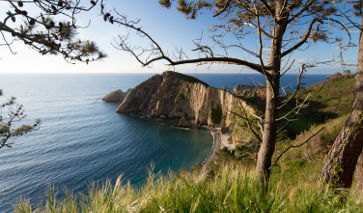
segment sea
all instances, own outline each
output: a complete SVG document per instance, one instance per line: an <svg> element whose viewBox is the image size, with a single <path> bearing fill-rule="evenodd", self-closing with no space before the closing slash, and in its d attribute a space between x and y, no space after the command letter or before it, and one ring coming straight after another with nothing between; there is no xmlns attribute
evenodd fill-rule
<svg viewBox="0 0 363 213"><path fill-rule="evenodd" d="M183 130L171 126L169 121L142 119L131 115L119 114L115 112L118 104L101 102L102 97L113 90L120 89L124 91L137 85L155 74L150 73L142 74L0 74L0 88L4 92L0 99L2 104L12 96L17 97L16 101L24 107L27 117L17 124L30 124L39 118L41 122L40 129L22 136L11 138L12 148L0 148L0 212L13 212L13 205L21 199L29 199L32 206L36 206L45 200L47 190L52 187L56 190L58 199L64 199L64 189L77 193L87 194L87 190L91 183L99 185L108 180L114 182L121 174L124 181L129 181L135 188L144 182L149 172L164 174L170 171L176 172L182 169L189 170L206 159L210 153L213 143L213 138L208 129ZM192 73L191 75L217 88L227 87L231 91L236 84L259 84L264 81L263 76L251 74L206 74ZM297 75L284 75L281 82L286 91L292 91L296 84ZM302 80L304 87L325 80L326 75L306 75Z"/></svg>

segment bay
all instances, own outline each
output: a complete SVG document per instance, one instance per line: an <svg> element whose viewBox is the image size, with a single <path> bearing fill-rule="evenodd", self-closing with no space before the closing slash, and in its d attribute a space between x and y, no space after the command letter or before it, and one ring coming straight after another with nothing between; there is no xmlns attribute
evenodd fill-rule
<svg viewBox="0 0 363 213"><path fill-rule="evenodd" d="M30 123L38 119L42 121L40 130L15 138L13 148L0 149L0 212L12 212L12 206L20 197L29 198L32 204L36 205L43 199L49 184L60 190L59 199L63 196L61 190L65 187L74 192L86 193L90 182L101 184L107 179L114 181L121 174L134 185L142 183L147 175L148 170L152 164L155 171L164 173L170 170L176 172L182 168L189 169L201 162L207 157L212 146L212 137L209 131L204 129L186 131L171 127L160 121L147 120L115 113L118 104L106 103L101 101L103 96L113 90L120 89L124 91L135 86L154 74L1 74L0 79L0 87L3 91L4 95L0 97L1 104L11 96L17 97L17 102L23 104L28 116L23 122ZM258 84L263 81L263 77L259 75L239 74L203 74L193 73L192 75L217 88L225 86L232 91L235 84ZM291 91L296 83L296 75L285 75L282 80L282 85L287 85L286 90ZM302 81L308 85L324 80L325 76L321 75L308 75Z"/></svg>

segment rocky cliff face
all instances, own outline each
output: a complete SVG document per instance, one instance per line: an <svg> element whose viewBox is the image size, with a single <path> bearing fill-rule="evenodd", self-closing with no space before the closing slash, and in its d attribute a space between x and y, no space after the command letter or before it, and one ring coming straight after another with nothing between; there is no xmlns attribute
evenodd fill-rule
<svg viewBox="0 0 363 213"><path fill-rule="evenodd" d="M167 118L186 119L197 124L206 125L214 127L224 127L232 126L236 121L236 117L230 111L241 113L240 105L243 106L247 113L251 113L255 111L251 106L247 105L245 101L224 90L214 88L203 82L193 77L174 72L168 71L160 75L156 75L145 81L127 92L116 111L119 113L129 113L140 114L156 118Z"/></svg>

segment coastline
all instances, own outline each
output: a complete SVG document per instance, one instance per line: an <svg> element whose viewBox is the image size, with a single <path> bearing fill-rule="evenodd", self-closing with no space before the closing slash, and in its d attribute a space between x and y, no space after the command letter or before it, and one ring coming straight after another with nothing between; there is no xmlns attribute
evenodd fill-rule
<svg viewBox="0 0 363 213"><path fill-rule="evenodd" d="M220 129L211 128L209 127L205 127L209 129L213 137L213 145L211 150L209 154L206 159L202 162L202 169L205 170L206 170L208 166L211 162L215 160L216 156L216 152L221 149L222 142L221 139L221 133Z"/></svg>

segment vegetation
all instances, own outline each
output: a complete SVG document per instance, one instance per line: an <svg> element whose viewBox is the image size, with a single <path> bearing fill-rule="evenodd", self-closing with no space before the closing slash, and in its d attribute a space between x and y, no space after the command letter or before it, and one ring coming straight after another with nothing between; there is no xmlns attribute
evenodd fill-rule
<svg viewBox="0 0 363 213"><path fill-rule="evenodd" d="M87 195L77 195L67 192L67 198L61 201L56 199L56 193L54 189L50 190L46 201L38 206L32 206L28 200L20 200L14 207L15 212L29 212L33 211L40 212L359 212L363 207L363 194L359 196L348 190L334 190L318 184L320 170L325 157L348 116L343 105L333 109L339 117L310 124L309 128L292 139L288 137L281 139L277 146L277 154L281 153L288 146L300 143L310 136L312 132L323 127L325 128L308 143L286 153L272 170L269 192L261 191L253 171L257 160L258 142L243 143L232 152L224 149L218 153L216 163L211 165L208 171L204 171L201 166L197 166L189 172L181 171L177 174L170 173L166 176L155 174L151 171L144 185L138 188L127 183L120 178L114 183L108 182L100 186L91 185ZM318 94L329 99L334 99L345 94L335 91L341 89L334 86L348 84L353 77L349 76L336 80L326 82ZM335 102L328 102L323 98L319 99L315 97L317 101L326 102L325 108L320 108L316 110L326 110L334 108ZM298 96L321 87L321 83L302 90ZM346 95L353 92L347 90Z"/></svg>
<svg viewBox="0 0 363 213"><path fill-rule="evenodd" d="M108 181L103 187L91 186L88 196L68 194L67 199L59 202L51 191L44 206L37 207L36 212L120 212L124 211L163 212L167 211L216 212L333 212L341 211L354 212L363 209L362 196L345 191L335 191L315 184L322 160L333 143L322 171L326 173L324 181L337 186L349 187L352 182L352 175L363 146L359 141L362 136L362 80L357 78L357 92L354 100L353 111L339 134L347 113L351 112L353 97L348 95L349 85L353 85L351 76L345 76L338 80L332 79L330 86L319 90L314 90L315 99L310 100L313 110L303 110L307 99L303 95L309 92L309 88L286 99L280 97L280 78L288 69L284 70L282 60L309 41L331 42L328 32L331 25L342 27L349 33L351 27L344 24L342 18L350 20L348 16L337 7L324 1L311 0L301 1L267 1L263 0L251 1L218 0L204 1L193 1L179 0L177 4L177 10L192 19L196 18L203 9L213 10L213 17L219 17L222 24L217 26L212 37L217 46L226 53L222 56L215 54L212 47L202 44L202 39L195 41L198 57L190 60L182 50L175 60L168 56L154 39L133 21L118 13L118 19L106 11L102 0L101 11L105 22L122 25L134 31L140 36L150 40L151 48L136 48L129 44L126 37L119 36L119 48L132 54L142 65L147 66L156 61L165 60L171 66L193 63L227 63L250 68L264 75L266 80L264 115L260 120L261 138L251 126L251 131L261 143L254 159L256 144L243 144L230 154L225 149L219 156L219 160L207 174L197 169L192 173L170 174L166 177L150 173L148 180L140 189L133 188L128 184L124 185L120 179L113 185ZM90 1L91 6L87 7L78 6L79 0L73 7L73 1L35 1L31 3L39 7L47 17L42 15L30 17L22 1L5 1L11 9L0 24L0 29L5 44L12 52L11 43L6 40L5 33L15 37L42 54L62 54L65 59L87 62L105 57L93 42L74 40L73 30L79 28L75 23L75 14L81 11L87 11L96 5L96 1ZM20 107L15 111L11 111L8 118L10 123L0 126L0 133L4 137L2 147L11 146L7 141L10 136L16 136L33 130L38 124L26 125L11 129L12 118L24 118ZM277 164L273 163L273 155L276 148L281 152L287 147L297 144L323 125L325 130L309 144L301 147L284 156ZM256 33L257 46L256 51L246 50L239 42L252 33ZM256 60L247 61L243 58L235 58L228 55L228 49L237 47L244 53L250 53ZM15 207L15 212L29 212L33 210L28 201L20 201ZM221 110L219 106L210 112L213 123L220 123L222 116ZM235 37L235 43L224 45L223 38L227 33ZM57 22L52 19L56 15L64 15L70 22ZM295 136L300 133L294 141L291 137L284 137L284 128L291 125L287 134ZM362 29L358 27L361 33L360 40L359 62L362 62ZM160 0L162 6L170 8L174 1ZM233 161L242 161L246 166L234 165ZM295 121L301 109L303 120ZM361 75L363 64L358 63L358 73ZM288 103L292 100L301 104L297 107ZM309 65L302 64L301 75ZM11 99L4 107L14 105ZM270 177L270 191L266 191L269 179ZM252 169L256 169L257 177L251 173ZM276 145L279 136L282 142ZM331 142L337 136L336 143ZM21 19L25 24L18 24ZM9 25L10 20L15 24ZM288 68L293 65L285 64ZM354 159L349 161L351 155Z"/></svg>
<svg viewBox="0 0 363 213"><path fill-rule="evenodd" d="M143 67L162 60L170 66L187 64L225 63L244 66L261 74L265 77L266 97L264 117L261 118L257 130L250 128L254 135L261 129L263 137L257 137L261 144L259 151L256 168L256 173L263 188L267 185L270 174L271 161L275 148L276 140L287 125L277 121L286 119L289 124L289 119L280 113L286 104L280 102L280 77L291 68L292 64L283 64L284 60L299 48L306 47L309 40L313 42L328 42L332 39L342 40L337 38L332 38L328 29L334 25L338 28L343 28L349 33L349 27L345 26L336 6L325 1L315 0L293 1L273 0L275 1L261 0L242 1L230 0L181 0L177 1L163 0L158 1L164 8L172 8L176 5L175 9L190 19L196 19L205 9L212 12L211 17L219 19L219 25L212 26L211 35L212 44L204 42L202 38L193 41L196 47L192 50L198 53L194 58L182 51L177 52L173 57L148 33L141 28L138 21L129 20L126 15L105 9L105 1L101 0L101 11L105 22L126 27L142 38L146 38L149 45L142 48L137 48L129 41L130 37L126 35L118 35L117 49L130 53ZM245 39L253 34L256 40L257 48L253 50L244 47ZM302 64L301 74L312 65ZM233 37L226 44L224 37ZM250 55L253 59L246 60L245 54ZM299 108L293 109L299 112ZM238 49L238 54L234 53Z"/></svg>
<svg viewBox="0 0 363 213"><path fill-rule="evenodd" d="M213 177L209 177L204 173L187 173L181 172L176 175L171 173L167 176L161 176L150 173L146 183L139 189L134 188L127 184L123 184L120 177L114 185L108 181L102 186L91 185L87 196L82 195L78 196L69 193L64 201L58 201L55 197L54 191L50 191L47 201L39 207L32 207L28 201L20 201L14 208L15 213L38 212L110 212L325 212L359 212L363 207L363 197L358 197L348 192L333 191L308 181L296 183L291 187L281 180L271 185L270 191L266 193L257 188L257 181L252 171L241 166L225 165Z"/></svg>
<svg viewBox="0 0 363 213"><path fill-rule="evenodd" d="M165 71L170 75L176 76L176 78L181 79L187 82L194 83L200 83L206 86L206 87L210 86L208 84L194 77L189 75L185 75L177 72L169 71Z"/></svg>
<svg viewBox="0 0 363 213"><path fill-rule="evenodd" d="M213 122L213 123L218 124L221 122L222 118L222 113L223 115L221 107L217 104L216 107L211 109L211 118Z"/></svg>
<svg viewBox="0 0 363 213"><path fill-rule="evenodd" d="M8 1L0 1L1 8L8 8L8 11L2 15L0 23L1 45L7 47L11 53L15 54L17 52L12 49L12 45L16 42L21 41L27 46L37 51L43 55L51 54L56 55L58 54L63 56L65 60L72 62L77 61L88 62L100 59L105 56L92 41L81 41L76 36L76 30L81 27L76 24L76 15L82 11L90 11L98 2L91 0L88 6L81 5L79 0L71 1L38 0L36 1L23 1L19 0L15 1L10 0ZM11 148L13 143L10 139L38 129L40 123L39 119L32 124L19 124L26 116L22 105L16 103L15 97L11 97L8 101L0 106L1 113L0 116L0 149L6 147ZM38 14L32 12L36 7Z"/></svg>
<svg viewBox="0 0 363 213"><path fill-rule="evenodd" d="M40 124L40 120L35 121L33 124L19 124L19 122L23 120L26 116L22 105L16 103L16 97L11 97L8 101L0 105L0 149L7 147L7 148L11 148L14 142L10 141L15 137L23 135L38 129ZM2 95L2 91L0 89L0 96Z"/></svg>
<svg viewBox="0 0 363 213"><path fill-rule="evenodd" d="M363 135L363 61L363 2L361 1L351 5L355 15L360 18L360 24L352 22L352 19L348 19L350 24L359 32L359 42L357 69L355 85L354 98L351 112L328 154L321 171L321 181L334 187L344 187L348 188L352 186L353 180L357 183L354 185L356 191L363 191L363 145L362 141ZM342 54L341 54L341 64L344 65ZM346 16L345 12L340 11L342 15Z"/></svg>
<svg viewBox="0 0 363 213"><path fill-rule="evenodd" d="M301 90L296 97L301 102L310 92L312 95L309 101L309 106L301 110L298 116L298 120L294 121L289 129L291 134L295 135L309 129L311 125L316 124L320 124L325 122L331 119L346 115L350 113L352 109L353 99L354 84L355 80L354 75L348 75L340 77L339 79L330 80L325 82L319 83ZM294 107L292 104L288 107Z"/></svg>
<svg viewBox="0 0 363 213"><path fill-rule="evenodd" d="M8 1L0 1L1 8L8 8L7 14L2 15L0 23L0 32L2 36L2 46L7 46L14 55L15 53L12 48L14 41L21 41L27 46L37 51L42 55L51 54L57 54L61 55L68 61L72 62L77 61L88 62L100 59L106 56L100 51L95 43L91 41L82 41L78 39L76 30L83 27L76 24L76 15L83 11L90 11L98 2L92 0L87 4L82 4L80 0L70 0L65 1L61 0L58 1L52 0L23 1L19 0L15 1L10 0ZM39 13L33 13L34 10Z"/></svg>

